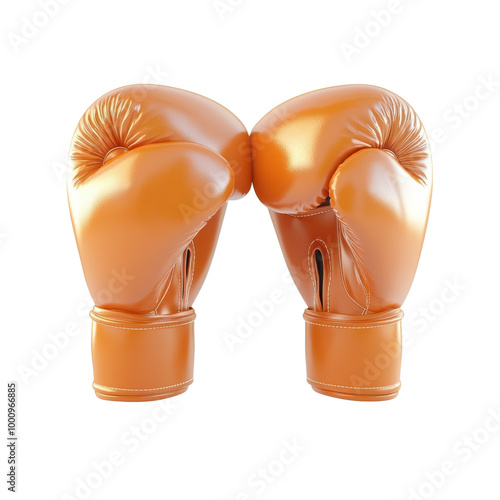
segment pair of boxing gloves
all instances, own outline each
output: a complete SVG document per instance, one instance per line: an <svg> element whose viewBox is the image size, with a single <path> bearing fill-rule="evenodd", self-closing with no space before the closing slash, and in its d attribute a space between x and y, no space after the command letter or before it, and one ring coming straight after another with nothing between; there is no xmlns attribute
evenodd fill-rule
<svg viewBox="0 0 500 500"><path fill-rule="evenodd" d="M76 128L71 147L68 193L71 217L85 277L95 305L91 312L94 391L102 400L141 401L172 397L185 391L193 380L195 314L192 305L204 281L213 256L228 201L243 197L253 184L259 199L268 207L289 271L305 302L307 380L318 393L352 400L386 400L397 396L400 386L402 304L414 278L427 225L432 185L429 147L421 122L411 107L397 95L377 87L357 85L328 88L305 94L279 105L258 122L250 136L241 122L224 107L205 97L175 88L145 85L120 88L102 96L87 110Z"/></svg>

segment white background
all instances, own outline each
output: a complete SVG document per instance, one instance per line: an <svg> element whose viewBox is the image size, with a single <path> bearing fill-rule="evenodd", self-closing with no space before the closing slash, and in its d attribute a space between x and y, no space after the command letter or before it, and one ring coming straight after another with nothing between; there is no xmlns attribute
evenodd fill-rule
<svg viewBox="0 0 500 500"><path fill-rule="evenodd" d="M311 1L222 0L217 9L211 0L153 2L74 0L54 7L46 23L38 0L5 2L1 17L2 152L0 190L0 235L2 336L5 379L19 381L19 454L18 499L100 498L251 499L465 499L499 499L500 423L493 425L492 414L500 416L500 340L498 322L499 186L500 89L498 12L492 0L468 2L418 0ZM71 135L82 113L96 98L115 87L142 82L166 84L200 93L230 108L250 130L262 115L284 100L317 88L353 83L368 83L388 88L405 98L418 113L434 143L435 190L428 233L415 282L405 305L405 340L401 393L393 402L359 403L324 397L312 391L305 379L303 301L286 279L285 266L268 214L253 194L230 204L212 268L197 301L195 382L185 394L170 401L176 407L163 423L152 420L160 415L157 402L135 404L100 401L92 390L89 301L68 214L65 186L65 163ZM238 324L259 312L256 304L269 300L274 289L283 293L281 302L232 353L224 342L224 334L237 335ZM120 463L103 479L92 464L109 460L121 453ZM283 442L295 443L299 450L293 462L279 465ZM52 337L66 330L77 333L55 355ZM134 427L142 428L143 442L132 441ZM270 482L256 480L256 475L269 468ZM20 372L34 363L37 369L27 377ZM32 20L44 25L30 30L24 26ZM454 473L439 474L445 461ZM90 481L90 491L78 485ZM357 50L348 56L348 43Z"/></svg>

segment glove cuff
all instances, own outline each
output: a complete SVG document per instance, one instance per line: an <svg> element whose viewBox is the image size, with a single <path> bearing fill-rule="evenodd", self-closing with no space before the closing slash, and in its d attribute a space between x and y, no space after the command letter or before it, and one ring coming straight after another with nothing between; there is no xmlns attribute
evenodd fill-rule
<svg viewBox="0 0 500 500"><path fill-rule="evenodd" d="M93 321L92 328L92 353L94 376L93 388L100 399L120 401L148 401L171 397L185 392L193 380L194 350L194 327L195 313L193 309L170 315L148 316L106 310L95 307L90 314Z"/></svg>
<svg viewBox="0 0 500 500"><path fill-rule="evenodd" d="M400 388L401 344L401 320L404 312L398 309L360 316L353 316L322 312L306 309L304 316L306 324L306 352L307 380L315 391L325 395L344 399L366 401L388 400L396 397Z"/></svg>

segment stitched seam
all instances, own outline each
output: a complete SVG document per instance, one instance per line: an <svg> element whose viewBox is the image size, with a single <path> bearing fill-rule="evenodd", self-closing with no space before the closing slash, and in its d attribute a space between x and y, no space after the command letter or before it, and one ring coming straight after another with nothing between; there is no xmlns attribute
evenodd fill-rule
<svg viewBox="0 0 500 500"><path fill-rule="evenodd" d="M329 261L329 280L327 290L327 312L330 312L330 290L332 271L332 262L330 254L328 248L326 244L323 240L320 240L324 245Z"/></svg>
<svg viewBox="0 0 500 500"><path fill-rule="evenodd" d="M339 255L339 262L340 272L344 289L347 295L357 306L361 308L363 315L364 313L364 309L351 295L348 290L346 285L343 265L342 254L342 246L340 238L340 222L337 217L337 243ZM366 298L366 290L365 292L365 300Z"/></svg>
<svg viewBox="0 0 500 500"><path fill-rule="evenodd" d="M328 303L327 311L330 312L330 293L331 283L333 271L332 261L329 249L327 247L327 252L329 260L329 267L330 265L329 274L329 280L328 287L327 291Z"/></svg>
<svg viewBox="0 0 500 500"><path fill-rule="evenodd" d="M310 217L333 211L331 209L327 209L313 214L300 215L288 214L292 217L300 218L303 217Z"/></svg>
<svg viewBox="0 0 500 500"><path fill-rule="evenodd" d="M172 278L174 277L175 271L176 263L179 258L182 254L183 251L181 250L176 256L173 260L174 264L172 268ZM168 291L168 289L167 289L164 294L162 298L162 300L164 299ZM158 308L161 305L161 301L156 308L155 311L156 312ZM211 216L208 220L206 221L210 220ZM171 284L170 282L169 286L169 288Z"/></svg>
<svg viewBox="0 0 500 500"><path fill-rule="evenodd" d="M167 328L174 328L180 326L188 325L189 324L194 323L194 320L188 322L170 325L164 325L155 327L141 328L136 328L121 326L117 326L111 325L97 321L93 319L94 322L104 326L106 327L119 329L124 330L157 330Z"/></svg>
<svg viewBox="0 0 500 500"><path fill-rule="evenodd" d="M171 271L169 283L157 306L155 309L155 313L157 313L158 309L162 303L169 290L172 283L175 267Z"/></svg>
<svg viewBox="0 0 500 500"><path fill-rule="evenodd" d="M330 384L321 382L308 378L307 379L307 380L314 383L328 386L335 387L350 389L368 390L381 389L390 389L398 387L401 384L399 383L386 386L367 387L347 386L334 384Z"/></svg>
<svg viewBox="0 0 500 500"><path fill-rule="evenodd" d="M311 259L311 252L310 254L311 247L315 241L320 241L316 239L310 243L307 254L308 267L310 276L312 281L314 293L313 298L313 306L315 311L317 310L316 305L316 298L317 292L316 283L313 276L311 267L310 263Z"/></svg>
<svg viewBox="0 0 500 500"><path fill-rule="evenodd" d="M357 264L356 257L356 249L351 249L352 245L349 245L351 253L354 259L355 266L358 270L361 275L361 285L363 288L365 295L365 306L364 310L362 314L366 315L369 309L370 304L371 300L370 289L367 289L363 281L363 277L366 281L366 277L361 266ZM344 235L345 230L349 227L346 222L338 216L338 221L342 230L342 234L347 241Z"/></svg>
<svg viewBox="0 0 500 500"><path fill-rule="evenodd" d="M362 281L362 285L365 290L365 294L366 292L368 294L367 299L365 314L367 314L371 304L371 288L366 289ZM363 271L361 269L361 273L364 279L366 280L366 277Z"/></svg>
<svg viewBox="0 0 500 500"><path fill-rule="evenodd" d="M181 306L181 281L182 267L183 267L182 265L180 266L179 279L178 298L178 305L177 312L180 312Z"/></svg>
<svg viewBox="0 0 500 500"><path fill-rule="evenodd" d="M321 241L325 247L325 250L328 256L328 262L330 267L328 275L328 286L326 290L326 294L327 312L330 312L330 287L332 280L332 260L330 256L330 253L326 244L321 238L316 238L309 246L309 248L308 253L309 253L311 249L311 245L316 241ZM316 298L316 294L314 294L315 299Z"/></svg>
<svg viewBox="0 0 500 500"><path fill-rule="evenodd" d="M192 269L192 273L190 287L191 288L194 281L195 262L196 253L195 250L195 244L193 239L192 243L193 255Z"/></svg>
<svg viewBox="0 0 500 500"><path fill-rule="evenodd" d="M330 328L349 329L366 329L379 328L392 325L397 324L400 320L390 323L383 324L379 325L369 326L356 327L352 326L344 326L328 325L316 323L305 320L306 323L318 326L326 327Z"/></svg>
<svg viewBox="0 0 500 500"><path fill-rule="evenodd" d="M190 290L194 281L195 258L195 246L194 241L193 239L191 243L192 249L192 267L191 278L186 288L186 302L185 306L187 310L188 307L189 297Z"/></svg>
<svg viewBox="0 0 500 500"><path fill-rule="evenodd" d="M94 386L97 387L107 389L119 390L128 391L152 391L161 389L165 389L175 387L181 386L193 381L194 377L184 382L167 386L159 387L155 388L139 389L121 388L117 387L112 387L99 384L94 382Z"/></svg>
<svg viewBox="0 0 500 500"><path fill-rule="evenodd" d="M311 257L311 247L317 240L324 244L324 248L328 256L329 262L329 281L327 289L327 312L330 312L330 292L332 269L332 264L331 257L326 244L321 238L317 238L310 243L308 250L308 264L310 276L313 283L314 291L314 310L317 310L316 305L316 300L317 290L315 281L313 277L310 264Z"/></svg>
<svg viewBox="0 0 500 500"><path fill-rule="evenodd" d="M361 280L361 284L365 294L365 308L362 314L366 315L368 311L371 299L370 292L365 286L365 285L362 278ZM345 223L341 221L340 216L338 219L339 223L342 228L343 231L344 229L344 225ZM363 278L367 279L366 278L361 268L359 270ZM354 258L356 268L357 267L358 267L356 263L356 259ZM355 257L354 253L352 257ZM353 253L352 251L351 249L351 253Z"/></svg>

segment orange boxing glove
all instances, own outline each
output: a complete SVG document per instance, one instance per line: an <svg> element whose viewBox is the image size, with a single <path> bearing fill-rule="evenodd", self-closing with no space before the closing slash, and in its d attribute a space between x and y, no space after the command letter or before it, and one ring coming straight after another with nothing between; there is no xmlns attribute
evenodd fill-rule
<svg viewBox="0 0 500 500"><path fill-rule="evenodd" d="M204 97L182 90L162 86L142 85L124 87L111 92L98 99L81 118L72 140L68 184L68 194L71 217L86 281L95 304L92 313L92 350L95 393L102 399L129 401L155 400L183 393L193 380L194 343L193 326L195 315L192 305L208 272L226 208L226 201L244 196L251 187L251 163L248 134L241 122L224 107Z"/></svg>
<svg viewBox="0 0 500 500"><path fill-rule="evenodd" d="M308 307L305 312L307 378L314 390L326 395L353 400L384 400L394 398L398 393L400 386L402 304L410 288L418 263L427 224L432 186L431 159L424 129L413 109L401 98L382 88L359 85L352 85L318 90L295 98L280 105L260 120L251 133L255 190L259 198L268 208L289 270Z"/></svg>

